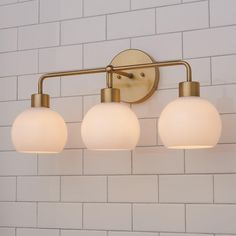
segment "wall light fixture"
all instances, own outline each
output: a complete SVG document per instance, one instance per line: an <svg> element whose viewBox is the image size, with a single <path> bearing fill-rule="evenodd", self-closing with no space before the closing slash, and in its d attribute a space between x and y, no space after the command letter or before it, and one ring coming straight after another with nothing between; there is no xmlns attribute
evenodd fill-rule
<svg viewBox="0 0 236 236"><path fill-rule="evenodd" d="M43 93L43 81L49 78L76 75L100 73L106 73L107 87L101 90L101 104L95 106L88 111L84 118L81 128L82 138L87 148L95 150L126 150L133 149L139 140L140 130L138 119L128 106L124 105L120 101L128 103L140 103L146 100L156 91L159 80L159 68L162 67L183 65L186 69L187 81L179 83L179 98L169 103L162 112L159 119L158 128L160 137L164 145L169 148L185 149L200 148L207 148L212 147L217 144L221 131L221 119L215 107L209 102L200 98L200 87L199 82L192 81L191 68L187 62L182 60L172 61L156 62L145 52L135 49L129 49L118 54L107 67L48 73L40 77L38 84L38 93L31 96L31 108L23 112L15 119L12 129L12 141L17 151L35 153L54 153L62 151L67 139L67 129L64 120L60 115L49 108L49 95Z"/></svg>

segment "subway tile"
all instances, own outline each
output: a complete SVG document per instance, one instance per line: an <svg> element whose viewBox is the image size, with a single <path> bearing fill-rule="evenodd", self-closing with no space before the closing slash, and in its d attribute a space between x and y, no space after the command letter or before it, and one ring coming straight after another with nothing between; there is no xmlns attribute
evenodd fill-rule
<svg viewBox="0 0 236 236"><path fill-rule="evenodd" d="M19 29L18 36L19 48L20 50L36 48L49 47L54 46L58 46L59 44L59 39L60 27L59 23L51 23L47 24L41 24L30 26L20 27Z"/></svg>
<svg viewBox="0 0 236 236"><path fill-rule="evenodd" d="M58 21L61 20L80 17L82 16L82 0L49 0L51 1L45 0L40 0L40 22Z"/></svg>
<svg viewBox="0 0 236 236"><path fill-rule="evenodd" d="M14 177L0 177L0 190L1 188L0 195L0 201L15 201L16 199L16 178Z"/></svg>
<svg viewBox="0 0 236 236"><path fill-rule="evenodd" d="M59 236L59 230L57 229L39 229L23 228L19 228L15 231L17 232L17 236Z"/></svg>
<svg viewBox="0 0 236 236"><path fill-rule="evenodd" d="M11 151L12 152L0 152L0 176L4 176L17 175L15 176L24 175L36 175L37 173L37 158L36 154L28 154L15 152Z"/></svg>
<svg viewBox="0 0 236 236"><path fill-rule="evenodd" d="M100 231L84 230L61 230L61 235L59 236L107 236L107 232L105 231Z"/></svg>
<svg viewBox="0 0 236 236"><path fill-rule="evenodd" d="M12 150L13 151L14 149L11 138L11 127L0 127L0 141L1 139L0 146L0 150L3 151L8 151Z"/></svg>
<svg viewBox="0 0 236 236"><path fill-rule="evenodd" d="M110 15L107 18L107 35L108 39L112 39L129 37L147 35L154 34L155 32L155 14L154 9L151 9L147 10L137 11L121 13ZM125 24L122 22L126 22Z"/></svg>
<svg viewBox="0 0 236 236"><path fill-rule="evenodd" d="M160 236L213 236L213 234L202 234L196 233L198 234L190 233L160 233Z"/></svg>
<svg viewBox="0 0 236 236"><path fill-rule="evenodd" d="M32 177L18 177L17 180L17 200L20 201L59 201L60 197L60 181L59 177L43 177L34 176Z"/></svg>
<svg viewBox="0 0 236 236"><path fill-rule="evenodd" d="M31 94L37 93L38 85L38 81L40 77L40 74L35 74L31 75L27 75L19 76L18 79L18 99L30 99ZM52 97L59 97L60 95L60 81L59 77L55 77L57 78L51 78L45 81L44 84L44 93L49 94L51 98Z"/></svg>
<svg viewBox="0 0 236 236"><path fill-rule="evenodd" d="M111 202L157 202L158 200L158 181L157 176L115 176L111 177L108 177L108 201Z"/></svg>
<svg viewBox="0 0 236 236"><path fill-rule="evenodd" d="M80 45L76 45L72 46L56 47L51 48L41 49L39 51L39 71L42 72L55 71L70 70L77 69L81 69L82 65L82 46Z"/></svg>
<svg viewBox="0 0 236 236"><path fill-rule="evenodd" d="M0 5L6 5L14 3L15 3L19 0L1 0L0 3Z"/></svg>
<svg viewBox="0 0 236 236"><path fill-rule="evenodd" d="M184 209L184 205L176 204L166 205L168 204L135 204L133 207L133 227L135 231L161 231L176 232L180 232L184 231L185 224Z"/></svg>
<svg viewBox="0 0 236 236"><path fill-rule="evenodd" d="M167 34L151 36L142 37L134 38L131 39L131 44L132 48L136 48L145 51L145 52L151 54L149 55L155 59L153 60L159 61L166 60L181 59L182 57L182 48L181 33L173 33L171 34ZM172 45L171 47L169 46Z"/></svg>
<svg viewBox="0 0 236 236"><path fill-rule="evenodd" d="M38 6L37 1L29 1L27 2L9 5L4 6L0 7L0 28L4 28L18 26L33 24L37 23L38 21Z"/></svg>
<svg viewBox="0 0 236 236"><path fill-rule="evenodd" d="M235 81L236 74L235 70L231 69L236 67L236 55L228 55L230 56L226 56L212 57L212 83L215 84L221 84L234 83Z"/></svg>
<svg viewBox="0 0 236 236"><path fill-rule="evenodd" d="M236 182L236 175L232 175L230 174L228 175L215 175L214 178L214 199L216 203L236 203L236 192L235 188Z"/></svg>
<svg viewBox="0 0 236 236"><path fill-rule="evenodd" d="M101 89L106 87L106 81L105 74L100 74L83 75L79 76L72 76L65 78L61 78L61 90L62 96L69 96L84 95L95 94L99 94ZM87 96L83 98L87 100Z"/></svg>
<svg viewBox="0 0 236 236"><path fill-rule="evenodd" d="M159 8L157 8L157 15L156 20L157 26L157 32L159 33L163 33L179 31L198 29L208 27L209 24L208 19L208 3L209 2L205 1L203 2L199 2L188 4L182 4L175 6L171 6Z"/></svg>
<svg viewBox="0 0 236 236"><path fill-rule="evenodd" d="M75 202L106 202L107 198L107 184L106 177L100 176L79 176L81 177L75 176L68 176L66 177L62 177L61 182L61 200L66 202L70 201Z"/></svg>
<svg viewBox="0 0 236 236"><path fill-rule="evenodd" d="M66 123L67 122L78 122L82 120L82 98L80 97L69 97L67 98L55 98L51 100L51 108L62 116Z"/></svg>
<svg viewBox="0 0 236 236"><path fill-rule="evenodd" d="M94 106L100 103L101 102L100 99L101 101L100 95L91 95L87 96L84 96L83 99L83 104L84 108L83 111L83 115L84 115Z"/></svg>
<svg viewBox="0 0 236 236"><path fill-rule="evenodd" d="M11 227L35 227L36 225L36 203L29 203L9 202L0 202L0 226Z"/></svg>
<svg viewBox="0 0 236 236"><path fill-rule="evenodd" d="M67 148L84 148L85 146L82 140L81 133L81 124L79 123L68 123L67 125L68 135L67 142L65 146Z"/></svg>
<svg viewBox="0 0 236 236"><path fill-rule="evenodd" d="M234 0L229 0L226 2L223 0L210 0L210 20L211 26L219 26L235 24L236 22L236 18L234 9L236 8L236 5Z"/></svg>
<svg viewBox="0 0 236 236"><path fill-rule="evenodd" d="M0 62L1 66L0 71L0 76L2 77L6 76L17 75L28 74L37 73L38 67L38 52L35 50L30 50L28 51L23 51L0 54Z"/></svg>
<svg viewBox="0 0 236 236"><path fill-rule="evenodd" d="M221 136L219 142L220 143L235 143L236 141L236 135L234 131L236 127L236 114L226 114L228 115L223 115L221 116L222 122L222 131Z"/></svg>
<svg viewBox="0 0 236 236"><path fill-rule="evenodd" d="M131 172L131 152L129 151L118 151L120 152L112 151L100 151L84 150L84 174L89 175L105 175L126 174L130 174Z"/></svg>
<svg viewBox="0 0 236 236"><path fill-rule="evenodd" d="M157 143L157 123L156 119L140 119L139 122L141 131L140 132L140 137L137 146L149 146L156 145Z"/></svg>
<svg viewBox="0 0 236 236"><path fill-rule="evenodd" d="M173 150L167 149L163 147L143 147L141 148L136 148L133 152L133 173L136 174L152 174L183 173L184 171L184 152L181 150Z"/></svg>
<svg viewBox="0 0 236 236"><path fill-rule="evenodd" d="M186 173L229 173L236 172L236 159L235 155L236 149L236 145L234 144L225 144L223 145L221 144L211 149L188 150L186 150L185 155L185 161Z"/></svg>
<svg viewBox="0 0 236 236"><path fill-rule="evenodd" d="M165 175L159 177L159 201L163 203L213 203L213 177L209 175L192 175L188 176L180 175Z"/></svg>
<svg viewBox="0 0 236 236"><path fill-rule="evenodd" d="M83 222L84 228L88 229L107 230L130 230L131 228L131 205L127 204L117 204L111 203L113 204L93 203L84 204L84 220Z"/></svg>
<svg viewBox="0 0 236 236"><path fill-rule="evenodd" d="M97 1L89 0L85 0L84 3L84 12L85 16L98 15L112 13L125 11L129 10L130 6L130 4L129 0L122 0L118 1L114 0L101 0Z"/></svg>
<svg viewBox="0 0 236 236"><path fill-rule="evenodd" d="M122 51L127 49L130 47L130 43L128 39L127 39L122 40L110 41L94 43L86 44L84 46L84 67L87 68L98 67L102 66L103 67L109 64L115 55Z"/></svg>
<svg viewBox="0 0 236 236"><path fill-rule="evenodd" d="M0 79L0 101L4 101L15 100L17 99L17 77L3 77L1 78ZM10 88L12 89L9 89Z"/></svg>
<svg viewBox="0 0 236 236"><path fill-rule="evenodd" d="M184 57L187 58L201 57L210 56L214 56L227 54L231 54L236 52L236 43L233 39L236 32L236 26L231 26L233 27L225 27L208 29L192 31L190 32L184 32L183 35L183 43Z"/></svg>
<svg viewBox="0 0 236 236"><path fill-rule="evenodd" d="M138 9L147 8L163 6L168 5L177 4L181 3L181 0L148 0L144 1L140 0L131 0L131 8L134 9Z"/></svg>
<svg viewBox="0 0 236 236"><path fill-rule="evenodd" d="M82 175L82 151L80 150L65 150L60 153L52 155L53 154L40 154L38 160L38 171L39 175Z"/></svg>
<svg viewBox="0 0 236 236"><path fill-rule="evenodd" d="M234 205L209 205L205 204L203 205L197 204L199 205L187 205L186 212L186 228L187 232L191 232L212 233L230 233L232 234L236 232L236 225L234 224L234 220L236 216L236 206Z"/></svg>
<svg viewBox="0 0 236 236"><path fill-rule="evenodd" d="M82 226L82 204L78 203L39 203L38 206L38 226L42 228L42 227L49 228L67 228L80 229Z"/></svg>
<svg viewBox="0 0 236 236"><path fill-rule="evenodd" d="M0 235L5 236L15 236L15 229L13 228L0 228Z"/></svg>
<svg viewBox="0 0 236 236"><path fill-rule="evenodd" d="M120 232L110 231L109 233L108 231L108 236L158 236L158 233L154 233L140 232Z"/></svg>
<svg viewBox="0 0 236 236"><path fill-rule="evenodd" d="M69 44L84 43L105 40L106 34L106 21L105 16L100 16L102 17L93 17L69 21L65 21L61 23L61 41L63 45Z"/></svg>
<svg viewBox="0 0 236 236"><path fill-rule="evenodd" d="M0 30L0 52L15 51L17 50L17 28L9 28L11 29L6 29Z"/></svg>

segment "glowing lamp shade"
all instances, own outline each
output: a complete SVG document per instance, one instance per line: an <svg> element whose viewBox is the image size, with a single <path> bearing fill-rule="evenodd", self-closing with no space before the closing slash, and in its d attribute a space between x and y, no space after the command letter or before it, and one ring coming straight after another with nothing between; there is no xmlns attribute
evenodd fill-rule
<svg viewBox="0 0 236 236"><path fill-rule="evenodd" d="M220 137L221 131L221 120L219 115L215 107L209 102L199 97L195 97L182 97L175 100L169 103L164 109L161 114L158 125L159 133L161 140L165 146L169 148L182 149L187 149L208 148L212 147L216 145Z"/></svg>
<svg viewBox="0 0 236 236"><path fill-rule="evenodd" d="M85 144L88 149L97 150L128 150L133 149L136 145L139 139L140 132L140 128L138 120L135 114L126 106L122 104L114 102L110 103L105 102L97 105L93 107L88 111L83 120L81 130L82 138Z"/></svg>
<svg viewBox="0 0 236 236"><path fill-rule="evenodd" d="M19 115L15 120L13 124L12 131L12 140L15 147L17 151L21 152L36 153L56 153L62 151L66 142L67 138L67 130L66 125L62 117L57 113L47 108L39 107L41 108L31 108L26 110Z"/></svg>

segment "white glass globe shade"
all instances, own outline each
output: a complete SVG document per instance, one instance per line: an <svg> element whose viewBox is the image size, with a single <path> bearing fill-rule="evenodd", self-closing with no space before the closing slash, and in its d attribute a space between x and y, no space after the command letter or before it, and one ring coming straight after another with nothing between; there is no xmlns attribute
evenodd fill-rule
<svg viewBox="0 0 236 236"><path fill-rule="evenodd" d="M102 103L95 106L90 109L85 116L82 125L81 130L82 138L85 144L88 149L97 150L128 150L133 149L136 145L139 139L140 132L140 128L138 120L135 114L131 110L131 109L124 105L119 103L114 102L112 103Z"/></svg>
<svg viewBox="0 0 236 236"><path fill-rule="evenodd" d="M21 152L36 153L56 153L62 151L66 142L67 138L67 128L65 123L62 117L57 113L48 108L42 108L31 108L26 110L19 115L15 120L12 127L12 140L15 147L17 151Z"/></svg>
<svg viewBox="0 0 236 236"><path fill-rule="evenodd" d="M165 146L169 148L182 149L208 148L212 147L216 145L220 137L221 131L221 120L217 110L210 102L199 97L181 97L171 102L165 107L160 116L158 124L159 134L161 140Z"/></svg>

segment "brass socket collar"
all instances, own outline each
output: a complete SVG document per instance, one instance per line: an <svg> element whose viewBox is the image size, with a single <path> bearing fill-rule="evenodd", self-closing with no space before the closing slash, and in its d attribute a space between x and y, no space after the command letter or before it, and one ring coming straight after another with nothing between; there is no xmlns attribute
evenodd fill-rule
<svg viewBox="0 0 236 236"><path fill-rule="evenodd" d="M50 96L47 94L32 94L31 97L31 107L44 107L49 108L50 104Z"/></svg>
<svg viewBox="0 0 236 236"><path fill-rule="evenodd" d="M186 81L184 82L179 83L179 97L198 96L200 96L200 86L199 82L195 81Z"/></svg>
<svg viewBox="0 0 236 236"><path fill-rule="evenodd" d="M120 89L114 88L105 88L101 90L101 101L102 103L107 102L120 102Z"/></svg>

